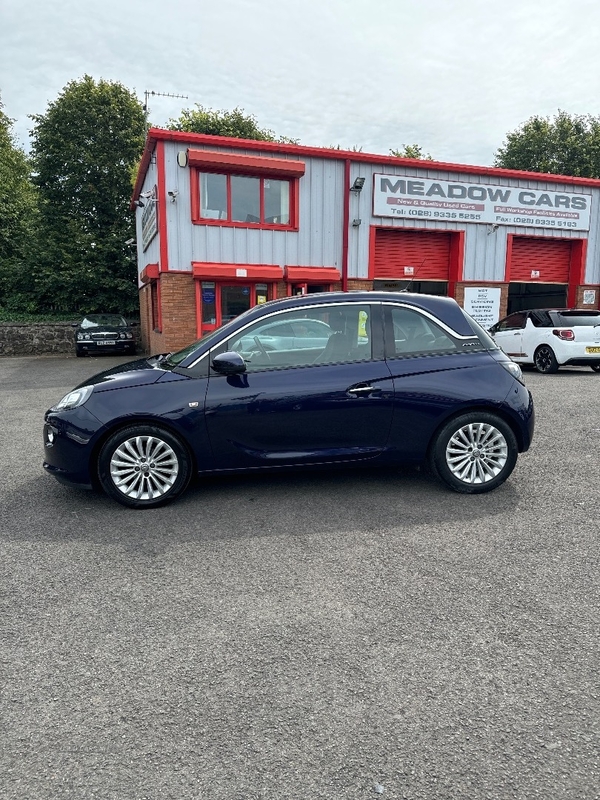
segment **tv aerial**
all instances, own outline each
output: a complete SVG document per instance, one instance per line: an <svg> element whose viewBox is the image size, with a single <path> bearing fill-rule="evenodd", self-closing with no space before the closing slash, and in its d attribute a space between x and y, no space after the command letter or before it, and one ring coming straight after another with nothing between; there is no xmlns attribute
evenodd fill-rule
<svg viewBox="0 0 600 800"><path fill-rule="evenodd" d="M155 97L155 96L172 98L185 99L189 99L187 95L178 94L172 93L167 93L159 92L152 90L144 90L144 102L143 109L147 119L148 118L149 108L148 102L150 97Z"/></svg>

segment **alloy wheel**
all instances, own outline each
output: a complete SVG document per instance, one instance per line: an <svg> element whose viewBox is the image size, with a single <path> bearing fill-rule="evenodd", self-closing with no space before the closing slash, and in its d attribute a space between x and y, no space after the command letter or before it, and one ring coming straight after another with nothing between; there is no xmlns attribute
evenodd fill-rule
<svg viewBox="0 0 600 800"><path fill-rule="evenodd" d="M125 440L115 450L110 460L110 473L114 486L126 497L136 500L157 500L167 494L177 479L179 472L179 462L176 454L169 444L158 437L140 435Z"/></svg>
<svg viewBox="0 0 600 800"><path fill-rule="evenodd" d="M486 483L494 479L503 470L508 458L508 446L505 438L501 431L491 424L478 422L464 425L455 431L448 442L446 449L446 462L450 471L454 477L466 484L473 485Z"/></svg>

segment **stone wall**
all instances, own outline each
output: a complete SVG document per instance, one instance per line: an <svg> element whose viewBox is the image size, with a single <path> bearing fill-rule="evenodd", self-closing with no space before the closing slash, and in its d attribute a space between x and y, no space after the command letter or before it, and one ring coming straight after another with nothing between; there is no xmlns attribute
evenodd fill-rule
<svg viewBox="0 0 600 800"><path fill-rule="evenodd" d="M75 355L75 331L71 324L66 322L58 323L0 323L0 356L12 356L62 354ZM139 327L132 329L138 343L138 352L140 348L139 337Z"/></svg>

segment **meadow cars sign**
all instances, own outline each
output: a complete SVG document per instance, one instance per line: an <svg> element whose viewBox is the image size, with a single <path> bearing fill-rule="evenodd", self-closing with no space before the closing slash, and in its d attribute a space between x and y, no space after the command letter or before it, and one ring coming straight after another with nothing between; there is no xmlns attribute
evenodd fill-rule
<svg viewBox="0 0 600 800"><path fill-rule="evenodd" d="M590 195L479 183L478 184L375 174L374 179L373 216L440 221L473 222L567 230L589 230L591 199Z"/></svg>

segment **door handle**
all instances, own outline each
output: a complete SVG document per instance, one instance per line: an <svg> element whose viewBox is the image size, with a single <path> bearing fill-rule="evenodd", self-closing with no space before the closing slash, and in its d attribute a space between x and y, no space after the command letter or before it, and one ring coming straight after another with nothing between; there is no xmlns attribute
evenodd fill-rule
<svg viewBox="0 0 600 800"><path fill-rule="evenodd" d="M367 386L360 386L353 388L347 390L347 393L352 394L359 396L363 395L367 395L377 390L374 387L366 385Z"/></svg>

